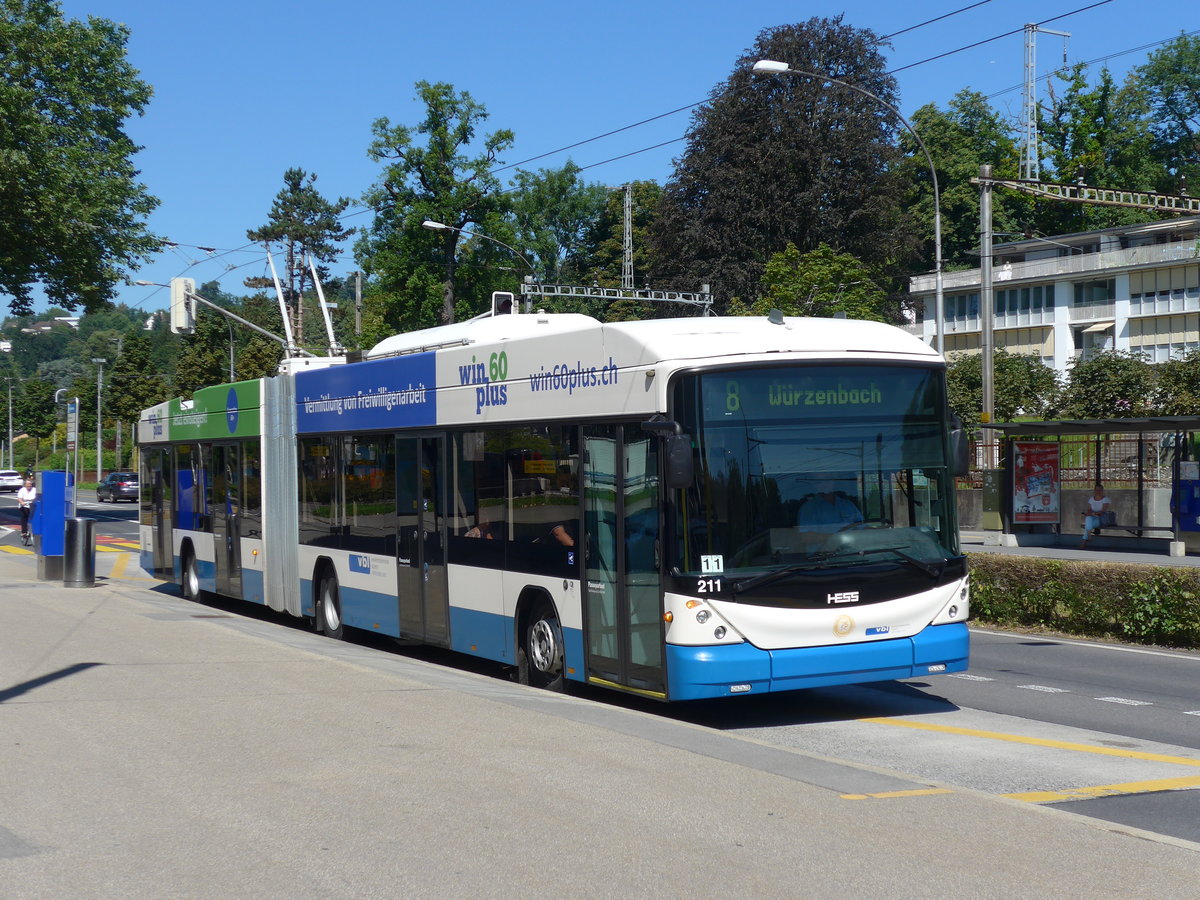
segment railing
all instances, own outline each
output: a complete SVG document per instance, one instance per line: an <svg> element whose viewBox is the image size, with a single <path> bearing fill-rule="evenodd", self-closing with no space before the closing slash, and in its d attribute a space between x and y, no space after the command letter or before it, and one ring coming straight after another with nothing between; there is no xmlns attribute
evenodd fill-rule
<svg viewBox="0 0 1200 900"><path fill-rule="evenodd" d="M1189 241L1136 247L1004 264L993 268L993 282L1000 287L1009 282L1033 280L1052 280L1065 275L1082 275L1111 270L1200 258L1200 241ZM979 286L981 279L980 268L943 273L943 289L947 291ZM934 293L936 277L930 274L912 277L909 290L914 294Z"/></svg>

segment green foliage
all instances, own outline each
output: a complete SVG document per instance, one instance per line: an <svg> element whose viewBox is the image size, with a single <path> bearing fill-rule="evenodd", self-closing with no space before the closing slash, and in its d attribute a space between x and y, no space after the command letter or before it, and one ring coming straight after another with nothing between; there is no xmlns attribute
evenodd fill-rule
<svg viewBox="0 0 1200 900"><path fill-rule="evenodd" d="M982 94L964 88L952 98L946 111L939 110L932 104L921 107L912 115L912 124L924 142L934 163L940 192L943 233L943 258L949 268L962 263L978 267L979 233L979 189L970 179L978 177L980 165L991 164L995 178L1017 178L1019 166L1019 152L1010 127ZM911 213L917 221L923 244L922 255L928 268L933 269L935 227L932 183L927 160L910 132L901 131L900 144L908 157L904 167L912 186ZM993 226L996 231L1011 232L1017 229L1025 204L1020 196L1012 192L996 191L993 195Z"/></svg>
<svg viewBox="0 0 1200 900"><path fill-rule="evenodd" d="M884 321L895 321L896 311L889 305L887 295L875 282L869 269L850 253L839 253L823 243L809 253L802 253L790 241L785 250L772 256L765 267L758 299L748 304L735 299L730 305L729 313L733 315L765 315L774 307L791 316L828 317L842 311L848 318Z"/></svg>
<svg viewBox="0 0 1200 900"><path fill-rule="evenodd" d="M103 403L106 420L115 420L132 423L137 421L142 410L170 398L172 394L165 378L154 370L151 361L151 343L144 333L133 332L123 338L119 354L112 365Z"/></svg>
<svg viewBox="0 0 1200 900"><path fill-rule="evenodd" d="M1154 369L1139 353L1113 350L1096 353L1086 359L1079 357L1070 361L1063 401L1063 412L1072 418L1099 418L1140 416L1150 413L1153 393Z"/></svg>
<svg viewBox="0 0 1200 900"><path fill-rule="evenodd" d="M1119 637L1143 643L1190 648L1200 647L1200 573L1193 569L1078 561L1064 561L986 553L970 555L972 615L978 620L1001 626L1039 626L1090 637Z"/></svg>
<svg viewBox="0 0 1200 900"><path fill-rule="evenodd" d="M754 300L767 260L792 242L802 253L814 250L822 243L855 256L869 266L894 267L916 249L901 207L904 185L894 138L897 121L886 105L897 102L895 78L888 74L883 41L873 32L846 25L840 17L765 29L737 61L729 77L713 89L710 100L695 112L684 152L664 193L652 232L656 281L685 291L709 282L721 308L732 297ZM761 59L784 60L797 69L829 75L863 89L878 100L822 79L793 74L766 76L752 74L753 63Z"/></svg>
<svg viewBox="0 0 1200 900"><path fill-rule="evenodd" d="M1033 416L1040 419L1048 419L1057 414L1060 401L1060 388L1055 371L1032 355L1012 354L998 347L993 354L993 402L996 421L1013 421L1019 415ZM982 354L951 354L947 369L947 389L950 408L969 426L978 422L982 408Z"/></svg>
<svg viewBox="0 0 1200 900"><path fill-rule="evenodd" d="M317 176L298 168L290 168L284 172L284 186L274 199L267 224L246 232L249 240L283 244L282 282L295 342L301 346L305 345L306 310L309 318L316 317L317 333L321 334L322 322L308 259L314 260L322 286L329 275L327 265L339 255L339 244L353 233L355 229L342 226L340 217L351 201L346 197L333 202L326 200L315 187ZM258 277L246 281L249 287L271 287L272 283ZM315 341L316 346L326 346L328 339L320 338ZM306 297L305 285L312 286L315 292Z"/></svg>
<svg viewBox="0 0 1200 900"><path fill-rule="evenodd" d="M1150 110L1149 127L1154 141L1153 152L1160 166L1159 188L1164 191L1175 192L1180 190L1179 176L1187 176L1193 185L1200 181L1200 90L1200 36L1181 35L1149 55L1148 62L1134 70L1134 88Z"/></svg>
<svg viewBox="0 0 1200 900"><path fill-rule="evenodd" d="M393 124L384 116L372 125L374 139L367 152L371 159L384 165L380 180L364 195L364 203L376 211L374 221L355 247L358 259L375 284L368 298L374 320L382 330L406 330L453 322L458 314L457 303L460 230L477 225L483 234L506 240L488 226L497 226L509 203L492 171L500 154L513 145L513 132L501 129L482 138L482 147L476 147L477 132L489 114L468 92L456 92L451 84L418 81L415 88L426 109L425 119L416 128ZM434 232L422 229L422 220L438 221L456 230ZM435 278L440 284L440 304L433 306L430 294ZM477 307L483 306L483 295L473 298ZM418 143L417 136L424 135L424 144Z"/></svg>
<svg viewBox="0 0 1200 900"><path fill-rule="evenodd" d="M621 285L624 253L624 190L616 190L608 193L603 206L596 218L591 222L579 253L571 262L573 271L577 272L584 283L594 282L603 287L617 287ZM655 181L632 181L628 186L631 192L631 230L635 284L646 287L645 277L652 267L650 256L649 233L657 216L663 190Z"/></svg>
<svg viewBox="0 0 1200 900"><path fill-rule="evenodd" d="M1160 415L1200 415L1200 350L1194 349L1183 355L1155 365L1154 407Z"/></svg>
<svg viewBox="0 0 1200 900"><path fill-rule="evenodd" d="M1057 76L1065 85L1060 94L1055 92L1054 81L1050 81L1051 102L1048 110L1040 118L1039 129L1055 179L1066 182L1082 179L1086 184L1118 187L1133 190L1153 190L1160 171L1153 160L1146 120L1146 106L1137 91L1116 85L1108 68L1101 69L1095 86L1089 85L1085 65L1079 64ZM1036 231L1050 234L1082 231L1153 220L1158 217L1152 212L1082 204L1044 204L1037 213Z"/></svg>
<svg viewBox="0 0 1200 900"><path fill-rule="evenodd" d="M608 190L599 183L586 184L580 177L580 168L569 160L561 169L541 169L536 174L521 170L517 170L512 199L512 210L518 246L534 261L537 277L544 282L560 283L577 281L579 277L568 264L571 259L578 258L584 246L589 227L598 218L607 198Z"/></svg>
<svg viewBox="0 0 1200 900"><path fill-rule="evenodd" d="M0 8L0 180L0 293L8 294L12 311L27 314L31 309L31 288L39 282L52 303L70 309L98 310L111 298L126 272L158 249L158 240L146 230L145 219L158 203L137 180L133 157L138 148L122 130L126 118L143 112L152 92L125 58L128 29L108 20L91 17L87 23L64 19L59 3L48 0L2 0Z"/></svg>

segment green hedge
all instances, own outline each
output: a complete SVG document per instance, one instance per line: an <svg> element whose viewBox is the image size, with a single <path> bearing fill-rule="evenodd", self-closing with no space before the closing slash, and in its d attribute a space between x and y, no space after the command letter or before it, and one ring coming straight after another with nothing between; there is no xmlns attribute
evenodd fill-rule
<svg viewBox="0 0 1200 900"><path fill-rule="evenodd" d="M977 621L1003 626L1040 626L1066 633L1183 648L1200 648L1200 569L1057 560L998 554L970 554L971 580L971 613Z"/></svg>

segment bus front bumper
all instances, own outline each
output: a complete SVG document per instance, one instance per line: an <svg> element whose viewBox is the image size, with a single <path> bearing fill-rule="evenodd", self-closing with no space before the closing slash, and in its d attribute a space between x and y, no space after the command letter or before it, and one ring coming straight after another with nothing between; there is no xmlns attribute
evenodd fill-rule
<svg viewBox="0 0 1200 900"><path fill-rule="evenodd" d="M796 690L817 687L884 681L964 671L968 664L969 633L965 622L927 627L912 637L838 645L765 651L747 643L715 646L667 645L668 697L672 700L701 699Z"/></svg>

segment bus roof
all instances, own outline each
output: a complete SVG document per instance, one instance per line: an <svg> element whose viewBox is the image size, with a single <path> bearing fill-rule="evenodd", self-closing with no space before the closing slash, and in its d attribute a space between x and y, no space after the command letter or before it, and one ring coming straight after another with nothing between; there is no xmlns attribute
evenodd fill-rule
<svg viewBox="0 0 1200 900"><path fill-rule="evenodd" d="M489 345L507 341L535 340L569 335L573 343L595 341L598 346L624 349L625 364L651 364L670 359L718 358L723 356L787 352L823 358L859 357L883 354L930 362L940 360L936 352L917 337L886 323L862 320L786 317L778 325L763 317L695 317L647 320L604 324L589 316L572 313L537 313L481 317L464 322L397 335L383 340L364 355L369 359L469 344Z"/></svg>

